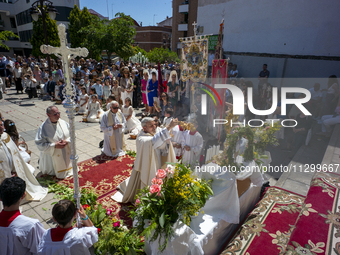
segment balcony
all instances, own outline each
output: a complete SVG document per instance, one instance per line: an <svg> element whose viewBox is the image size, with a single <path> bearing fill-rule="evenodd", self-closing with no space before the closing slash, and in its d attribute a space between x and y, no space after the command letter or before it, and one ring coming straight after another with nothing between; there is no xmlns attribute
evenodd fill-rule
<svg viewBox="0 0 340 255"><path fill-rule="evenodd" d="M178 31L188 31L188 24L178 24Z"/></svg>
<svg viewBox="0 0 340 255"><path fill-rule="evenodd" d="M189 4L183 4L179 5L179 13L188 13L189 9Z"/></svg>

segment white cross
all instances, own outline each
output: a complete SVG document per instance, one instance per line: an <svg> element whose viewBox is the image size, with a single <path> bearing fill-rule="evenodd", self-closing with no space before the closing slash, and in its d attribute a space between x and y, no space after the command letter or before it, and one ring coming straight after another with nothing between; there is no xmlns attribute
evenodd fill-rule
<svg viewBox="0 0 340 255"><path fill-rule="evenodd" d="M58 32L60 40L60 47L55 47L48 45L41 45L40 48L41 52L45 54L53 54L62 59L63 64L66 83L65 89L66 95L70 95L69 96L73 95L73 90L71 84L71 72L69 67L70 63L70 59L78 56L81 57L86 57L89 53L87 49L85 48L70 48L67 46L66 29L65 25L63 24L59 24L58 27Z"/></svg>
<svg viewBox="0 0 340 255"><path fill-rule="evenodd" d="M192 24L194 28L194 35L196 38L197 28L196 30L197 25L196 21Z"/></svg>

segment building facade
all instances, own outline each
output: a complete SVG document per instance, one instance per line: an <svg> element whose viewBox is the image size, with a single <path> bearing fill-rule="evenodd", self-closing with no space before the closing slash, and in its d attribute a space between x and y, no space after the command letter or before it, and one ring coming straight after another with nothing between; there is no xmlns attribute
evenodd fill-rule
<svg viewBox="0 0 340 255"><path fill-rule="evenodd" d="M162 48L170 49L171 45L172 27L154 26L136 26L136 35L134 39L135 41L135 45L138 46L148 52L154 48L159 48L164 47Z"/></svg>
<svg viewBox="0 0 340 255"><path fill-rule="evenodd" d="M193 26L192 24L197 21L197 14L198 0L173 0L172 3L173 10L172 29L172 44L171 49L179 54L181 49L180 44L180 38L193 36L194 34Z"/></svg>
<svg viewBox="0 0 340 255"><path fill-rule="evenodd" d="M14 54L21 55L30 55L32 47L29 41L32 36L33 32L33 27L32 18L30 14L30 9L32 5L35 1L31 0L0 0L0 31L8 30L13 32L18 35L21 39L10 40L6 42L6 45L10 47L9 52L4 49L0 49L0 53L5 53L10 55ZM70 13L75 4L79 6L79 0L53 0L53 4L59 13L56 17L57 24L63 23L67 26L69 22L68 19Z"/></svg>
<svg viewBox="0 0 340 255"><path fill-rule="evenodd" d="M339 5L337 1L327 1L311 0L307 2L300 0L289 0L285 1L275 0L255 0L251 2L243 0L198 0L197 23L204 28L204 34L218 34L220 21L225 18L223 47L225 55L230 58L230 61L237 64L240 75L244 77L257 77L264 63L268 64L268 69L271 77L286 78L328 77L333 74L340 76L340 49L339 44L340 38Z"/></svg>

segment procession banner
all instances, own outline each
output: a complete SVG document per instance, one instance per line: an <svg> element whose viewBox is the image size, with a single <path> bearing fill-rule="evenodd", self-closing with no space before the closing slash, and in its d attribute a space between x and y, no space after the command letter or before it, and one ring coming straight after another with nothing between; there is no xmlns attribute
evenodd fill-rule
<svg viewBox="0 0 340 255"><path fill-rule="evenodd" d="M228 60L224 59L216 59L218 60L213 60L212 65L212 83L213 85L218 84L227 84L227 78L228 80L227 74ZM216 89L217 92L222 100L223 104L217 104L216 109L216 113L215 117L219 117L217 118L222 119L225 117L225 104L224 104L226 97L226 89ZM221 136L222 128L221 124L218 128L217 139L219 140ZM211 113L211 121L209 122L212 122L213 115Z"/></svg>
<svg viewBox="0 0 340 255"><path fill-rule="evenodd" d="M181 78L183 82L190 80L194 82L203 82L206 80L208 71L208 56L209 36L197 36L193 39L187 38L181 41L182 45L181 60Z"/></svg>

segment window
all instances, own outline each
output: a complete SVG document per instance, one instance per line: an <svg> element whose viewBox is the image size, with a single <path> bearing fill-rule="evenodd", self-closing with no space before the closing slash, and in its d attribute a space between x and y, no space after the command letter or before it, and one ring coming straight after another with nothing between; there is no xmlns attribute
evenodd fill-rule
<svg viewBox="0 0 340 255"><path fill-rule="evenodd" d="M17 24L18 26L23 25L29 23L33 22L32 21L32 19L29 8L28 10L22 12L16 15Z"/></svg>
<svg viewBox="0 0 340 255"><path fill-rule="evenodd" d="M26 3L30 3L30 0L26 0Z"/></svg>
<svg viewBox="0 0 340 255"><path fill-rule="evenodd" d="M24 31L20 31L19 34L21 43L22 42L29 42L29 41L31 38L33 34L33 30L26 30Z"/></svg>
<svg viewBox="0 0 340 255"><path fill-rule="evenodd" d="M11 17L13 18L10 18L11 28L16 28L16 23L15 18Z"/></svg>
<svg viewBox="0 0 340 255"><path fill-rule="evenodd" d="M68 18L70 15L70 11L71 13L72 8L66 7L57 6L54 8L56 8L59 14L56 17L56 21L64 21L69 22Z"/></svg>

